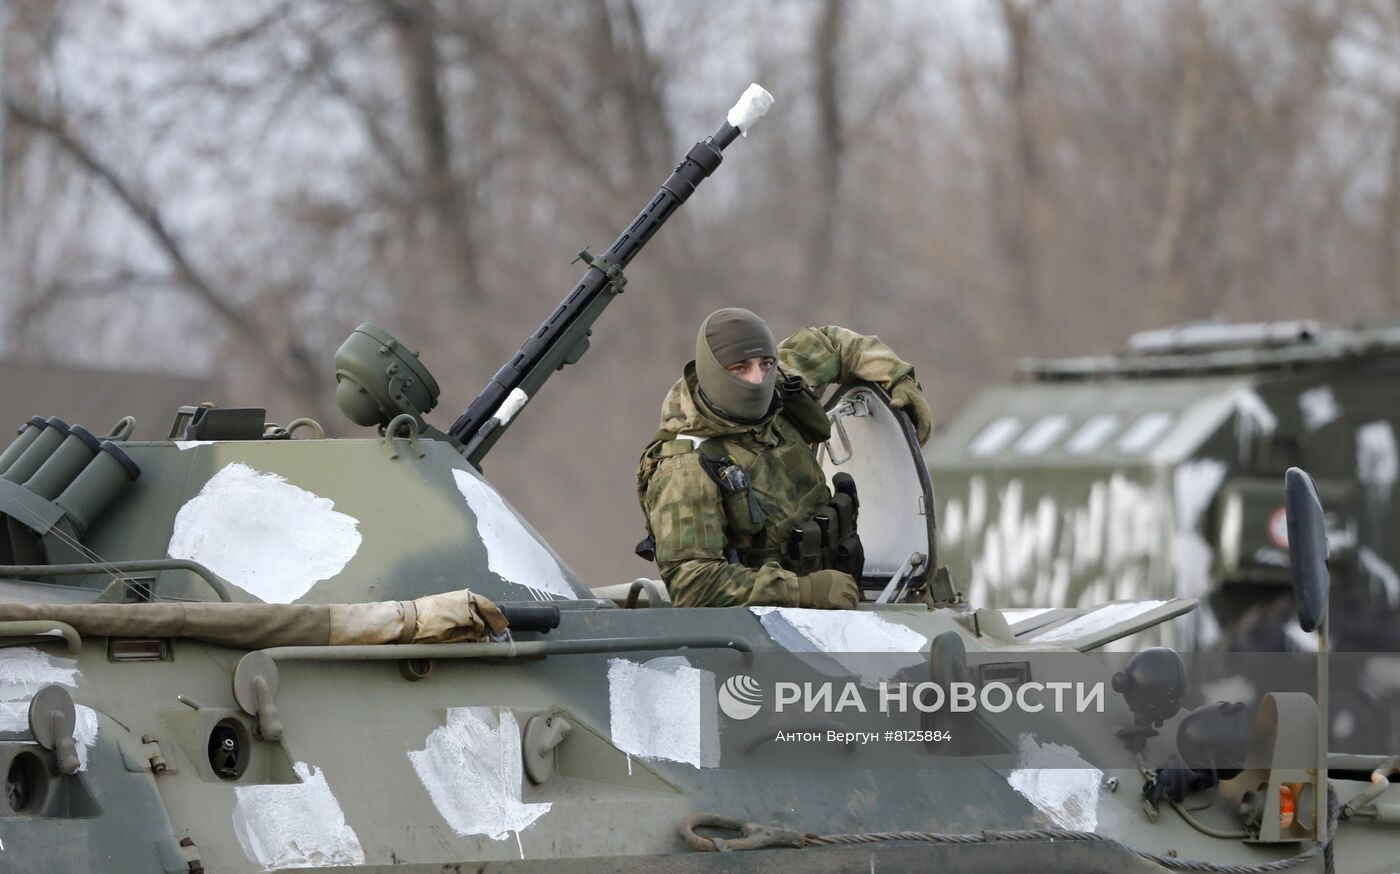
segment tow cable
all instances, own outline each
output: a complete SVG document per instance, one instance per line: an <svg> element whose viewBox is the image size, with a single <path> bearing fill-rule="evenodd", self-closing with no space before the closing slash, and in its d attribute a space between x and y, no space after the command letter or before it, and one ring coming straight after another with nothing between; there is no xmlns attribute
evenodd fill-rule
<svg viewBox="0 0 1400 874"><path fill-rule="evenodd" d="M704 852L723 852L777 848L796 848L855 845L888 842L917 842L941 844L972 844L1015 841L1098 841L1117 843L1111 838L1091 832L1051 829L1013 830L990 830L962 833L911 832L905 831L822 835L776 826L744 822L736 818L701 811L688 817L679 825L679 834L690 848ZM1327 874L1333 873L1332 842L1339 805L1334 791L1329 793L1329 840L1291 858L1256 864L1220 864L1162 856L1133 850L1138 856L1168 869L1209 874L1264 874L1292 869L1322 853ZM737 833L740 837L727 839L717 836L699 834L697 828Z"/></svg>

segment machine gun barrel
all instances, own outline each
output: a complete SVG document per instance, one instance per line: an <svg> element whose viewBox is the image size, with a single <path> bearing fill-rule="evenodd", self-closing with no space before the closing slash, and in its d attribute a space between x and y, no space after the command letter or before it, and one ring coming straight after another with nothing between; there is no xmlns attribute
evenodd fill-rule
<svg viewBox="0 0 1400 874"><path fill-rule="evenodd" d="M584 249L579 256L590 265L573 289L503 367L494 376L453 425L448 433L463 445L462 453L476 466L519 411L555 371L578 360L586 350L592 325L626 282L623 270L676 210L721 163L723 150L762 116L772 104L772 96L755 83L746 90L715 134L695 144L643 209L602 255L596 256Z"/></svg>

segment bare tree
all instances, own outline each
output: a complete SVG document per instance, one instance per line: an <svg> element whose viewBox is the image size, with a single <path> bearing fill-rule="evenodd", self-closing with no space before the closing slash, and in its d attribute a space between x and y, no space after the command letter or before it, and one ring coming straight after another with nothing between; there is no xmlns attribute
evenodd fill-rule
<svg viewBox="0 0 1400 874"><path fill-rule="evenodd" d="M460 138L454 139L450 132L449 106L444 97L444 70L438 43L441 26L433 0L382 0L386 15L395 32L404 70L421 157L417 199L427 204L435 222L435 244L449 254L445 261L453 267L452 282L461 296L469 300L473 298L477 277L478 258L471 220L470 177L458 170L454 154Z"/></svg>
<svg viewBox="0 0 1400 874"><path fill-rule="evenodd" d="M844 0L825 0L815 21L812 45L812 60L817 121L812 146L814 153L814 201L812 205L815 215L807 256L809 287L820 291L823 298L828 299L840 286L831 276L837 242L836 234L841 203L840 195L847 138L847 133L842 114L841 73L842 62L840 57L841 37L845 30L846 5Z"/></svg>
<svg viewBox="0 0 1400 874"><path fill-rule="evenodd" d="M1166 177L1165 194L1148 258L1149 270L1148 292L1151 296L1150 323L1169 324L1180 320L1183 314L1179 310L1184 279L1180 269L1181 243L1192 200L1192 191L1205 116L1208 52L1207 20L1200 0L1191 0L1185 19L1186 33L1180 65L1180 84L1172 121L1171 153Z"/></svg>
<svg viewBox="0 0 1400 874"><path fill-rule="evenodd" d="M1014 199L1014 205L1007 211L1003 229L1005 254L1017 301L1023 312L1020 321L1031 327L1039 326L1042 294L1042 260L1043 238L1053 214L1046 191L1042 136L1042 125L1038 124L1036 92L1032 82L1037 58L1037 19L1049 5L1049 0L998 0L1008 46L1008 66L1006 92L1012 118L1012 145L1015 182L1008 196ZM1027 344L1033 343L1034 332L1022 332Z"/></svg>

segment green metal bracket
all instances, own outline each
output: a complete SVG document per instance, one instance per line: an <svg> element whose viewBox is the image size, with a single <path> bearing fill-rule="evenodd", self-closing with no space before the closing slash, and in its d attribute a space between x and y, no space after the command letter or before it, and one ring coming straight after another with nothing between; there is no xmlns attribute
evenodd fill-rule
<svg viewBox="0 0 1400 874"><path fill-rule="evenodd" d="M12 643L35 643L57 639L51 636L53 632L57 632L65 643L69 653L78 654L82 648L81 636L70 624L54 620L13 620L0 622L0 640L15 638L23 638Z"/></svg>
<svg viewBox="0 0 1400 874"><path fill-rule="evenodd" d="M594 255L587 246L581 248L577 256L571 264L581 261L603 273L608 279L608 290L613 294L619 294L623 292L627 283L627 278L623 271L622 265L605 255Z"/></svg>
<svg viewBox="0 0 1400 874"><path fill-rule="evenodd" d="M397 448L394 442L401 431L407 430L407 439L409 450L418 458L423 458L426 454L419 444L419 421L414 415L407 413L401 413L389 422L384 431L383 446L386 456L391 460L396 460L399 456Z"/></svg>

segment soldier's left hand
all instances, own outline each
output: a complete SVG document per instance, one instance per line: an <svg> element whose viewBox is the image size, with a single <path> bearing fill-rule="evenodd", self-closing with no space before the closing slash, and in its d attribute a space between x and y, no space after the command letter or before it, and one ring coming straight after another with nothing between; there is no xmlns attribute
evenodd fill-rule
<svg viewBox="0 0 1400 874"><path fill-rule="evenodd" d="M892 388L890 407L896 410L905 410L914 422L917 438L920 445L926 445L931 431L931 410L914 379L907 376Z"/></svg>

